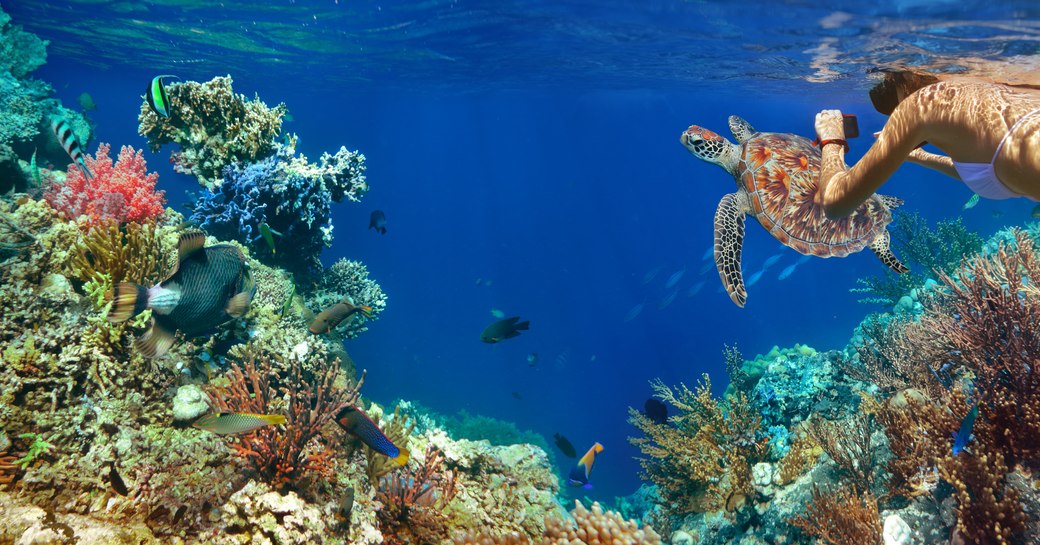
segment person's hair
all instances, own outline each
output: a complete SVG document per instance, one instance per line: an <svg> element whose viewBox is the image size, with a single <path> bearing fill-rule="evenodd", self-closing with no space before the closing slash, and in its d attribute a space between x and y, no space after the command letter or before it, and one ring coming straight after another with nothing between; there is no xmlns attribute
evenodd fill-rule
<svg viewBox="0 0 1040 545"><path fill-rule="evenodd" d="M898 71L883 69L878 71L883 74L880 81L869 91L870 98L876 110L885 115L891 115L897 105L914 92L921 88L939 81L937 77L932 75L905 70Z"/></svg>

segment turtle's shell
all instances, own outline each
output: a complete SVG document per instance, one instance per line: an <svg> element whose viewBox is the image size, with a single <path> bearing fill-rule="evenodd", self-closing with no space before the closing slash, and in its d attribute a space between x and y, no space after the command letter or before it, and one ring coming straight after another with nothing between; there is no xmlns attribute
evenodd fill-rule
<svg viewBox="0 0 1040 545"><path fill-rule="evenodd" d="M821 206L814 203L821 169L821 152L806 138L792 134L774 133L756 133L743 143L735 175L738 186L748 193L754 214L763 227L782 243L804 254L826 257L843 257L861 250L872 242L876 236L892 219L891 213L877 196L873 196L848 216L838 219L827 219Z"/></svg>

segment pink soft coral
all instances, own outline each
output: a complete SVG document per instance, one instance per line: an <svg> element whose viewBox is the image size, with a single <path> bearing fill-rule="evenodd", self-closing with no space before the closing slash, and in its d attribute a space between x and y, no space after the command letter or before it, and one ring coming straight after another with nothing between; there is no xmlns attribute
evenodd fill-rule
<svg viewBox="0 0 1040 545"><path fill-rule="evenodd" d="M114 165L109 155L110 145L101 143L94 158L87 154L85 158L86 167L94 174L93 180L87 180L75 164L69 165L65 183L52 185L44 194L44 199L69 220L87 215L89 226L111 220L121 223L133 222L140 223L162 215L165 196L163 191L156 191L157 173L148 174L143 154L129 146L123 146Z"/></svg>

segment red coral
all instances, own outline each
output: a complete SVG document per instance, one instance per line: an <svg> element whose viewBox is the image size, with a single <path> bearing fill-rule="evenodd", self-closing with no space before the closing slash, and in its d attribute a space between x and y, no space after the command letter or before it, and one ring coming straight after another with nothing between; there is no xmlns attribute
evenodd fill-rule
<svg viewBox="0 0 1040 545"><path fill-rule="evenodd" d="M228 386L211 386L210 398L217 412L237 412L261 414L277 413L286 415L286 425L282 427L269 426L239 437L230 437L232 450L246 461L258 477L280 491L292 489L298 492L308 492L304 488L308 482L317 482L317 477L327 480L333 478L333 454L322 441L311 441L322 437L321 429L335 419L335 415L345 407L356 404L364 378L364 373L354 386L346 389L333 386L339 373L339 359L327 360L321 359L308 363L310 379L304 376L303 363L296 357L291 362L287 377L274 372L270 358L261 358L257 361L250 357L240 366L233 361L228 372Z"/></svg>
<svg viewBox="0 0 1040 545"><path fill-rule="evenodd" d="M157 217L162 214L165 201L164 191L156 191L157 173L148 174L145 160L141 151L135 151L131 146L123 146L115 163L109 158L110 145L101 143L95 157L85 156L85 164L95 177L88 181L75 163L69 165L64 184L53 184L44 194L45 200L68 219L74 219L84 215L88 217L88 225L94 225L109 220L114 220L120 224L130 222L140 223Z"/></svg>

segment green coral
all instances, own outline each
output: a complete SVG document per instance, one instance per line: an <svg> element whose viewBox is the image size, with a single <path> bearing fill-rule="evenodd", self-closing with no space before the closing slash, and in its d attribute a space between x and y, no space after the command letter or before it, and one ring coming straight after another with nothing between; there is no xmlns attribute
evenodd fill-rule
<svg viewBox="0 0 1040 545"><path fill-rule="evenodd" d="M157 152L163 144L176 143L181 148L174 156L175 167L178 171L195 176L208 190L218 188L222 182L221 171L227 165L239 162L252 162L270 155L275 149L275 140L281 132L282 120L288 109L283 103L270 108L256 96L251 100L232 90L232 77L228 75L202 83L191 81L166 85L171 110L168 119L158 116L145 101L141 104L139 133L147 138L152 151Z"/></svg>
<svg viewBox="0 0 1040 545"><path fill-rule="evenodd" d="M16 461L24 471L44 455L48 454L57 447L44 439L42 434L34 433L24 433L17 436L21 439L29 443L29 447L25 455Z"/></svg>
<svg viewBox="0 0 1040 545"><path fill-rule="evenodd" d="M927 279L933 276L935 271L951 272L957 268L963 259L979 252L983 246L983 238L977 233L969 230L963 223L963 217L939 221L934 230L930 228L927 221L917 213L898 211L894 215L895 220L890 227L893 250L911 270L907 273L897 274L889 270L878 276L857 279L861 287L852 289L851 292L869 294L859 302L892 306L902 297L915 288L921 287Z"/></svg>

